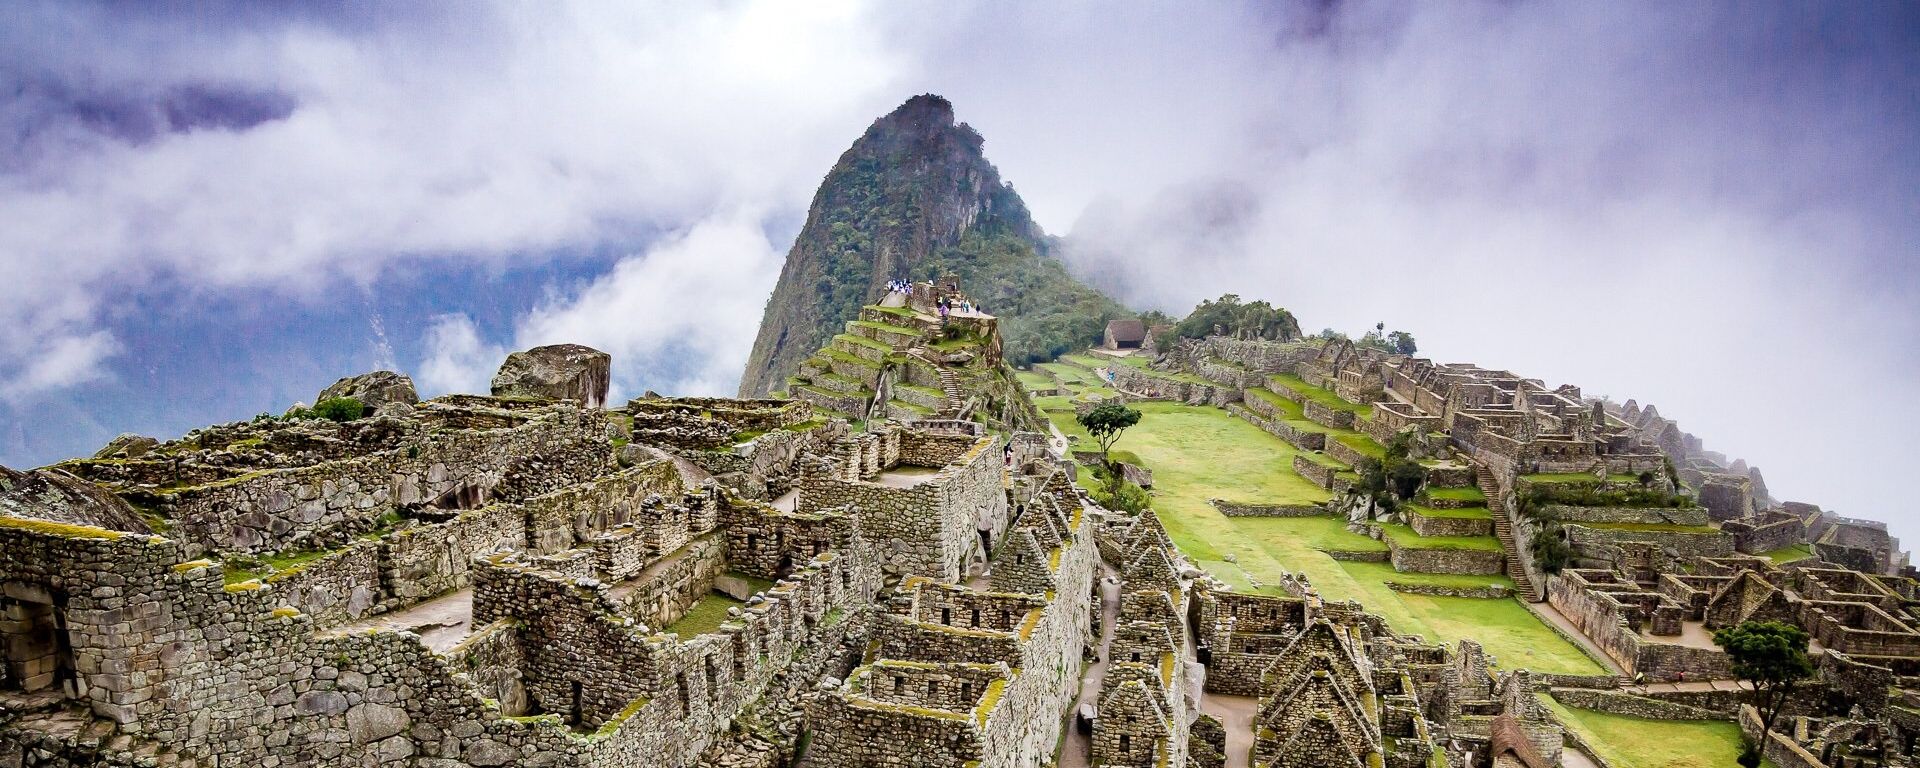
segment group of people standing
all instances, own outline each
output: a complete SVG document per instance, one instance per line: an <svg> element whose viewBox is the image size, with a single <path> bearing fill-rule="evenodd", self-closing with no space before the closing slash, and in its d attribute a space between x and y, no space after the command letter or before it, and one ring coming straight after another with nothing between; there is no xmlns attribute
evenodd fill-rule
<svg viewBox="0 0 1920 768"><path fill-rule="evenodd" d="M938 314L944 319L950 313L971 313L977 311L970 301L942 296L935 301ZM887 287L890 293L908 294L912 292L913 282L902 279L892 279L887 282Z"/></svg>
<svg viewBox="0 0 1920 768"><path fill-rule="evenodd" d="M970 302L963 299L953 299L946 297L941 297L935 302L939 312L943 319L949 312L970 313L976 310Z"/></svg>

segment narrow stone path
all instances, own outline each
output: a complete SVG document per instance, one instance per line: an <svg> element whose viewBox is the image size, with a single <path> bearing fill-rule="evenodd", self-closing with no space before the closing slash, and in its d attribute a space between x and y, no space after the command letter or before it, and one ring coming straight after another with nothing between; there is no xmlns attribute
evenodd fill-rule
<svg viewBox="0 0 1920 768"><path fill-rule="evenodd" d="M1569 619L1550 603L1542 602L1538 603L1522 600L1523 605L1543 621L1558 629L1582 648L1591 657L1606 668L1609 673L1620 676L1624 679L1628 677L1623 667L1594 643Z"/></svg>
<svg viewBox="0 0 1920 768"><path fill-rule="evenodd" d="M1561 762L1562 768L1601 768L1600 764L1577 747L1568 746L1562 750Z"/></svg>
<svg viewBox="0 0 1920 768"><path fill-rule="evenodd" d="M1223 724L1226 734L1226 768L1249 768L1254 737L1253 730L1253 720L1258 715L1259 702L1256 697L1203 693L1200 702L1202 712L1218 718Z"/></svg>
<svg viewBox="0 0 1920 768"><path fill-rule="evenodd" d="M1116 572L1103 564L1099 583L1101 596L1102 636L1099 641L1097 659L1086 667L1081 678L1079 694L1068 714L1065 742L1059 758L1058 768L1090 768L1090 743L1088 737L1078 730L1076 714L1085 706L1096 705L1108 664L1108 652L1117 620L1120 600L1120 587Z"/></svg>
<svg viewBox="0 0 1920 768"><path fill-rule="evenodd" d="M437 652L444 652L456 645L470 633L471 627L473 593L470 587L425 601L403 609L372 617L337 628L332 633L342 635L374 629L410 631L420 636L425 646Z"/></svg>

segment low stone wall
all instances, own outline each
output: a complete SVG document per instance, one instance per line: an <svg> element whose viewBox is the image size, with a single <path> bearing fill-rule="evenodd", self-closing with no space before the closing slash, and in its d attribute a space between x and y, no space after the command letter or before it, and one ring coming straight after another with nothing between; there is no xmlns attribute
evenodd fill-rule
<svg viewBox="0 0 1920 768"><path fill-rule="evenodd" d="M1554 699L1567 706L1645 719L1660 720L1734 720L1732 709L1710 709L1677 702L1636 695L1617 690L1567 689L1551 689L1550 694Z"/></svg>
<svg viewBox="0 0 1920 768"><path fill-rule="evenodd" d="M1361 466L1369 457L1340 440L1329 438L1324 441L1324 449L1326 455L1351 467Z"/></svg>
<svg viewBox="0 0 1920 768"><path fill-rule="evenodd" d="M1285 505L1235 502L1219 499L1211 499L1210 504L1224 516L1233 517L1302 517L1323 516L1328 513L1323 505Z"/></svg>
<svg viewBox="0 0 1920 768"><path fill-rule="evenodd" d="M1338 469L1309 459L1304 456L1297 455L1293 457L1292 465L1295 473L1320 487L1331 489L1334 485Z"/></svg>
<svg viewBox="0 0 1920 768"><path fill-rule="evenodd" d="M1697 507L1663 508L1608 507L1590 507L1550 504L1540 506L1541 512L1552 516L1564 523L1662 523L1666 524L1704 526L1709 522L1706 508Z"/></svg>
<svg viewBox="0 0 1920 768"><path fill-rule="evenodd" d="M1319 352L1319 345L1309 341L1282 342L1265 340L1249 340L1220 336L1213 336L1200 341L1199 349L1203 355L1227 361L1248 369L1270 374L1289 373L1300 363L1310 359Z"/></svg>
<svg viewBox="0 0 1920 768"><path fill-rule="evenodd" d="M1504 553L1498 550L1448 549L1416 549L1398 546L1390 538L1386 540L1389 546L1390 560L1396 570L1402 572L1475 575L1497 575L1503 573L1505 564Z"/></svg>
<svg viewBox="0 0 1920 768"><path fill-rule="evenodd" d="M1295 428L1285 422L1277 408L1258 395L1244 398L1241 403L1228 406L1229 412L1254 424L1263 430L1278 437L1299 449L1309 451L1324 450L1326 443L1326 433Z"/></svg>
<svg viewBox="0 0 1920 768"><path fill-rule="evenodd" d="M1622 543L1646 543L1679 552L1683 556L1725 557L1734 553L1731 537L1718 532L1702 533L1671 531L1593 528L1577 524L1569 524L1565 526L1570 544L1577 550L1616 546Z"/></svg>
<svg viewBox="0 0 1920 768"><path fill-rule="evenodd" d="M393 605L408 605L470 584L470 564L473 558L505 549L523 546L526 540L525 515L522 506L513 504L495 504L462 513L447 521L403 530L384 539L387 578Z"/></svg>
<svg viewBox="0 0 1920 768"><path fill-rule="evenodd" d="M279 591L286 604L312 617L318 626L336 625L366 616L387 597L382 588L382 543L374 541L360 541L313 561L272 574L264 580Z"/></svg>
<svg viewBox="0 0 1920 768"><path fill-rule="evenodd" d="M1384 583L1390 590L1403 593L1433 596L1493 599L1502 599L1514 596L1515 592L1511 587L1500 585L1488 585L1476 587L1453 587L1430 584L1401 582L1389 580Z"/></svg>
<svg viewBox="0 0 1920 768"><path fill-rule="evenodd" d="M1409 524L1418 535L1425 536L1449 536L1466 537L1489 536L1494 535L1491 517L1454 517L1431 515L1425 515L1414 509L1409 515Z"/></svg>
<svg viewBox="0 0 1920 768"><path fill-rule="evenodd" d="M1766 733L1762 747L1762 755L1777 768L1827 768L1826 764L1783 734L1771 731ZM1749 742L1762 742L1763 723L1757 710L1749 705L1742 707L1738 720L1742 734Z"/></svg>
<svg viewBox="0 0 1920 768"><path fill-rule="evenodd" d="M1166 374L1145 371L1130 365L1119 364L1108 367L1114 374L1114 385L1123 391L1199 405L1210 405L1222 407L1240 400L1240 388L1209 383L1181 381Z"/></svg>
<svg viewBox="0 0 1920 768"><path fill-rule="evenodd" d="M1328 427L1340 429L1353 429L1356 417L1353 412L1344 410L1336 410L1313 400L1304 400L1303 405L1303 416L1308 420Z"/></svg>
<svg viewBox="0 0 1920 768"><path fill-rule="evenodd" d="M697 538L672 555L649 565L645 573L622 590L616 601L621 613L657 630L667 627L679 619L701 598L712 592L715 580L727 570L727 540L720 532L713 532Z"/></svg>
<svg viewBox="0 0 1920 768"><path fill-rule="evenodd" d="M1236 364L1223 362L1210 358L1203 358L1191 364L1191 372L1198 376L1223 387L1237 390L1249 387L1261 386L1265 380L1265 375L1247 369Z"/></svg>

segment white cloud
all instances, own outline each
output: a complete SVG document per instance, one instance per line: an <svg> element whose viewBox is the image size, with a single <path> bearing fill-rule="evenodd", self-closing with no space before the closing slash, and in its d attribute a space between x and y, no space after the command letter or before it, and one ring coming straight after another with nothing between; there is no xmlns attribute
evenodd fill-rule
<svg viewBox="0 0 1920 768"><path fill-rule="evenodd" d="M415 374L417 387L424 398L451 393L488 394L491 377L507 354L505 348L484 342L471 318L463 314L448 314L434 318L425 335L424 346L426 353Z"/></svg>
<svg viewBox="0 0 1920 768"><path fill-rule="evenodd" d="M118 343L104 330L83 335L48 338L30 360L24 361L18 372L0 379L0 398L15 399L52 389L80 384L107 376L102 364L106 358L118 352Z"/></svg>
<svg viewBox="0 0 1920 768"><path fill-rule="evenodd" d="M782 255L768 241L755 216L737 213L717 215L667 239L643 253L622 259L610 272L572 295L557 298L524 317L515 333L519 347L578 342L607 352L613 356L615 400L635 395L642 386L676 394L726 395L733 390L747 358Z"/></svg>
<svg viewBox="0 0 1920 768"><path fill-rule="evenodd" d="M87 338L100 354L114 347L99 331L111 292L181 285L193 291L262 290L320 301L341 281L369 283L398 261L460 258L494 264L559 249L630 240L635 232L685 228L721 209L789 210L803 204L824 168L869 119L896 102L898 64L862 3L811 4L491 6L435 19L313 19L325 10L227 24L53 4L16 8L18 25L0 33L0 80L39 96L0 103L0 141L17 141L14 156L0 158L0 292L0 373L56 353L62 339ZM282 94L292 113L239 130L165 130L168 94L207 83L237 94ZM62 380L18 375L10 391Z"/></svg>

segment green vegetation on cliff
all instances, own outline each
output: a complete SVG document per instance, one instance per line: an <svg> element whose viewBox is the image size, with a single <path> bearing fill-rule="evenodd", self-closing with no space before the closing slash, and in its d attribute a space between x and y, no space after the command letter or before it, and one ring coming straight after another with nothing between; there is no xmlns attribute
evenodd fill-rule
<svg viewBox="0 0 1920 768"><path fill-rule="evenodd" d="M740 386L740 395L753 396L770 391L859 314L861 306L880 300L890 279L930 280L950 271L960 276L963 289L982 310L1001 317L1006 360L1019 365L1099 341L1107 320L1130 314L1117 303L1075 280L1047 253L1051 242L1032 221L1024 202L982 153L983 138L969 126L955 122L952 106L942 97L922 94L877 121L838 159L818 190L769 301Z"/></svg>

